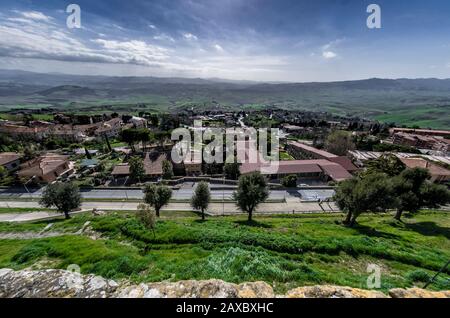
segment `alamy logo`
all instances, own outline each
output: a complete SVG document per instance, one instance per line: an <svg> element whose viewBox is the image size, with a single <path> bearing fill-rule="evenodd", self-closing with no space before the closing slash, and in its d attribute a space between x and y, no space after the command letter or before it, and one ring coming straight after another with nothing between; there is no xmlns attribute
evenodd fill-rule
<svg viewBox="0 0 450 318"><path fill-rule="evenodd" d="M77 4L69 4L66 9L66 13L70 13L71 14L67 17L66 24L69 29L80 28L81 28L81 9L79 5Z"/></svg>
<svg viewBox="0 0 450 318"><path fill-rule="evenodd" d="M280 134L279 129L270 129L270 132L265 128L256 129L251 127L237 128L217 128L203 127L202 120L196 120L193 127L185 128L178 128L172 131L171 140L175 141L175 145L172 149L171 156L173 163L191 162L198 163L204 162L208 164L217 163L249 163L257 165L260 171L265 174L277 174L279 166L279 138Z"/></svg>
<svg viewBox="0 0 450 318"><path fill-rule="evenodd" d="M370 289L377 289L381 288L381 269L379 265L373 264L368 264L367 269L367 273L371 274L368 276L367 281L367 288Z"/></svg>
<svg viewBox="0 0 450 318"><path fill-rule="evenodd" d="M380 29L381 27L381 7L377 4L370 4L367 8L367 13L371 13L370 14L367 19L367 27L370 29Z"/></svg>

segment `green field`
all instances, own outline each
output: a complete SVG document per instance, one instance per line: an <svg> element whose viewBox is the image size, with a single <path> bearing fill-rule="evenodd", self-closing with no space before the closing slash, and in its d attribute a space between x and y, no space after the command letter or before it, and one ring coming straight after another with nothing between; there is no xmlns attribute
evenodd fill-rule
<svg viewBox="0 0 450 318"><path fill-rule="evenodd" d="M446 263L450 257L450 214L446 212L423 212L413 216L406 216L403 223L394 221L391 215L364 215L359 220L359 225L352 229L340 225L341 215L317 215L258 217L256 222L249 224L241 217L208 218L204 223L196 215L179 213L165 216L157 224L155 235L141 226L134 216L126 213L117 213L95 218L87 214L77 216L70 220L53 221L52 231L61 232L61 236L50 238L0 240L0 268L5 267L17 269L30 268L66 268L71 264L78 264L84 273L92 273L115 279L127 278L135 282L215 278L233 282L264 280L273 286L277 292L304 285L331 284L365 288L367 277L367 265L372 262L382 267L382 291L397 287L423 286L429 277ZM45 221L21 224L0 223L0 233L39 232L49 223ZM94 240L86 236L71 235L86 222L90 221L94 231L102 234L103 239ZM431 289L449 289L450 268L432 285Z"/></svg>

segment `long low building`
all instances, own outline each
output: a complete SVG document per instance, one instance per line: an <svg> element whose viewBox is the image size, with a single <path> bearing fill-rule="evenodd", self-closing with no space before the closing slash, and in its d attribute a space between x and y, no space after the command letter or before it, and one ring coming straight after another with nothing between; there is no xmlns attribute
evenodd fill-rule
<svg viewBox="0 0 450 318"><path fill-rule="evenodd" d="M299 179L306 178L314 178L337 181L337 182L346 180L352 177L351 173L342 166L340 164L323 159L317 159L313 160L296 160L272 162L272 165L261 163L242 163L240 169L241 174L247 174L253 172L258 171L265 175L269 175L273 179L281 179L288 175L297 175Z"/></svg>
<svg viewBox="0 0 450 318"><path fill-rule="evenodd" d="M434 182L441 183L450 181L450 170L444 168L438 165L428 161L422 158L399 158L405 166L411 169L416 168L420 168L427 169L431 176L431 181Z"/></svg>
<svg viewBox="0 0 450 318"><path fill-rule="evenodd" d="M360 166L363 166L366 161L376 159L386 153L382 152L362 151L355 150L348 152L349 156L353 158L356 163ZM446 165L450 165L450 156L438 156L419 154L403 153L399 153L393 152L392 154L399 158L399 159L404 158L422 158L434 162Z"/></svg>

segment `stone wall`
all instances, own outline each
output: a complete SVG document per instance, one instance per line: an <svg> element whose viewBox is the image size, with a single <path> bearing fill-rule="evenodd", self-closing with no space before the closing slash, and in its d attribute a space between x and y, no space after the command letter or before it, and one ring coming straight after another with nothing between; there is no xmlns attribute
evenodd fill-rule
<svg viewBox="0 0 450 318"><path fill-rule="evenodd" d="M378 291L372 291L353 288L327 285L302 287L291 290L283 295L275 295L271 286L264 282L253 282L238 284L229 283L216 279L200 281L191 280L187 281L150 283L134 285L126 281L120 283L93 275L82 275L67 271L54 269L34 271L14 271L10 269L0 269L0 298L14 298L18 297L33 298L60 298L64 297L87 298L227 298L271 298L276 297L299 298L385 298L389 297L398 298L450 298L450 291L434 292L416 288L410 289L393 289L389 291L389 296Z"/></svg>

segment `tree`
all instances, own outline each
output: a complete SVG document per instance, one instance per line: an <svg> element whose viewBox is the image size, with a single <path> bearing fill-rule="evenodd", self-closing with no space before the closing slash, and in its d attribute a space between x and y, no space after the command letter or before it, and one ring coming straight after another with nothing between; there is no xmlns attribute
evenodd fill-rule
<svg viewBox="0 0 450 318"><path fill-rule="evenodd" d="M367 175L362 178L355 178L339 183L337 187L334 199L340 209L347 212L347 216L343 223L352 227L356 222L357 217L364 212L383 212L392 207L395 206L395 197L391 180L385 174L377 173Z"/></svg>
<svg viewBox="0 0 450 318"><path fill-rule="evenodd" d="M168 180L172 178L173 176L173 168L172 163L168 160L164 160L162 163L163 176L162 174L163 179Z"/></svg>
<svg viewBox="0 0 450 318"><path fill-rule="evenodd" d="M345 156L349 150L355 150L355 145L353 141L352 142L352 137L350 133L343 131L338 130L330 133L327 138L325 142L325 149L330 152L339 156Z"/></svg>
<svg viewBox="0 0 450 318"><path fill-rule="evenodd" d="M446 204L450 203L450 192L447 187L443 185L439 185L427 182L421 189L421 206L429 208L437 208L442 205L446 205Z"/></svg>
<svg viewBox="0 0 450 318"><path fill-rule="evenodd" d="M138 142L140 138L140 134L139 130L131 128L129 129L124 129L121 133L121 139L129 145L133 153L135 150L134 144Z"/></svg>
<svg viewBox="0 0 450 318"><path fill-rule="evenodd" d="M223 170L226 179L234 180L238 180L238 179L240 175L240 168L239 163L235 162L233 163L225 163Z"/></svg>
<svg viewBox="0 0 450 318"><path fill-rule="evenodd" d="M0 166L0 178L3 178L1 177L6 176L7 172L6 168L2 166Z"/></svg>
<svg viewBox="0 0 450 318"><path fill-rule="evenodd" d="M396 205L397 211L394 219L401 220L402 215L403 211L415 212L419 210L421 206L421 190L425 183L427 179L431 177L427 169L417 168L412 169L407 169L403 171L400 175L393 178L393 190L396 197Z"/></svg>
<svg viewBox="0 0 450 318"><path fill-rule="evenodd" d="M391 177L399 175L406 168L404 164L395 155L391 154L385 154L374 160L369 161L366 165L367 167L366 174L379 173L384 173Z"/></svg>
<svg viewBox="0 0 450 318"><path fill-rule="evenodd" d="M151 209L150 205L146 204L140 203L137 208L137 213L136 215L139 221L147 228L151 230L152 230L154 236L155 238L156 217L155 212Z"/></svg>
<svg viewBox="0 0 450 318"><path fill-rule="evenodd" d="M47 186L44 191L42 197L39 204L47 208L56 207L59 212L64 213L66 219L70 218L69 212L80 207L81 203L81 196L79 192L79 188L72 183L67 183L57 182Z"/></svg>
<svg viewBox="0 0 450 318"><path fill-rule="evenodd" d="M358 178L353 178L346 180L339 183L335 190L334 200L339 208L343 211L347 213L345 219L343 223L346 224L350 224L353 213L355 209L354 204L353 192L358 182Z"/></svg>
<svg viewBox="0 0 450 318"><path fill-rule="evenodd" d="M29 160L34 159L37 155L37 154L33 146L31 145L27 146L29 147L24 148L24 158L25 160Z"/></svg>
<svg viewBox="0 0 450 318"><path fill-rule="evenodd" d="M158 186L151 184L146 186L144 190L144 201L155 209L157 217L161 216L160 215L160 210L164 205L168 204L169 201L172 195L172 191L169 187L165 186Z"/></svg>
<svg viewBox="0 0 450 318"><path fill-rule="evenodd" d="M135 180L139 180L140 183L141 179L145 175L145 171L143 161L139 156L134 156L129 159L129 169L131 178Z"/></svg>
<svg viewBox="0 0 450 318"><path fill-rule="evenodd" d="M195 190L194 194L191 199L191 206L195 209L201 210L202 216L202 220L205 220L205 214L204 212L208 207L211 197L208 183L202 181L198 184L196 189Z"/></svg>
<svg viewBox="0 0 450 318"><path fill-rule="evenodd" d="M254 172L240 177L237 190L233 194L233 198L236 202L237 207L241 210L248 213L248 221L251 222L252 220L252 215L257 206L268 198L269 193L266 180L262 174L258 172Z"/></svg>
<svg viewBox="0 0 450 318"><path fill-rule="evenodd" d="M297 186L297 183L298 179L297 175L287 175L289 176L285 176L282 180L282 185L285 187L292 188Z"/></svg>

